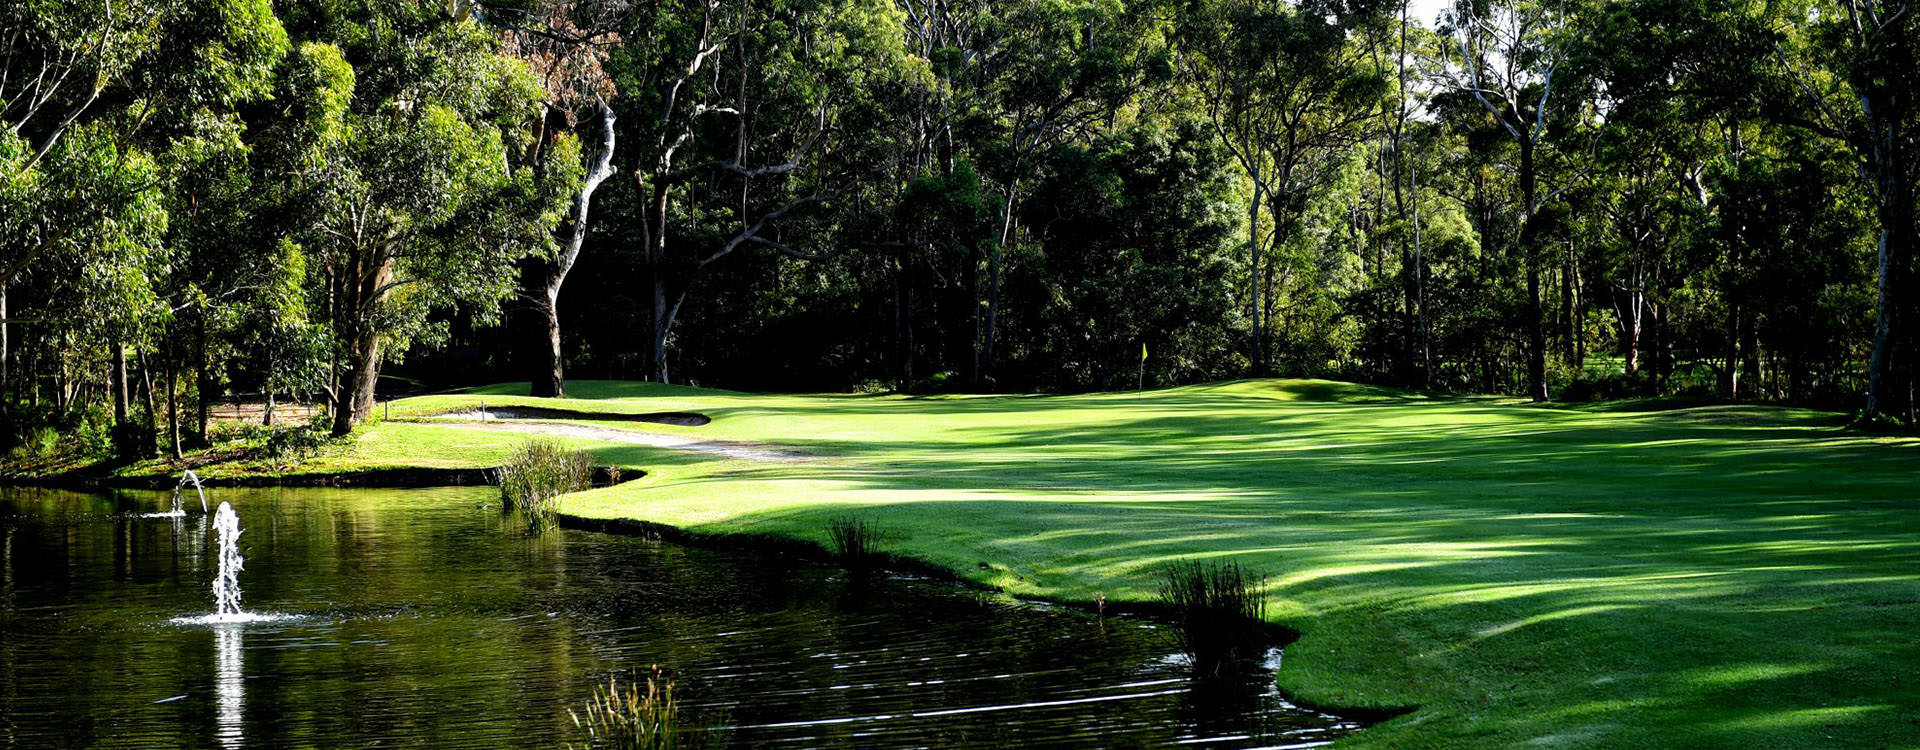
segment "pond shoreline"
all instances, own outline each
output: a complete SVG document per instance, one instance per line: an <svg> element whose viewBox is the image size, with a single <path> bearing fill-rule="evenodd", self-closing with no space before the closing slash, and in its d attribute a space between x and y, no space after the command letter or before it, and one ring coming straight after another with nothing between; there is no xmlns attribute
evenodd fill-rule
<svg viewBox="0 0 1920 750"><path fill-rule="evenodd" d="M488 485L492 483L496 468L454 468L397 467L328 473L249 474L233 476L208 476L202 483L211 486L242 487L339 487L413 489L432 487ZM74 473L65 473L45 476L0 476L0 486L64 489L174 489L182 479L179 474L105 475ZM644 470L596 466L592 482L595 488L610 486L647 476Z"/></svg>
<svg viewBox="0 0 1920 750"><path fill-rule="evenodd" d="M560 512L555 517L560 526L567 529L641 537L681 546L721 550L742 550L785 556L810 563L836 566L844 563L822 544L786 535L740 532L702 533L667 524L632 518L602 518L578 516ZM966 577L954 569L906 555L878 553L874 573L905 575L951 584L970 591L1002 595L1019 602L1047 605L1099 614L1167 622L1175 615L1167 605L1152 601L1114 600L1091 601L1072 599L1014 595L997 586ZM1380 707L1354 707L1322 704L1300 698L1276 683L1275 688L1287 702L1302 708L1369 726L1418 711L1420 706ZM1305 636L1301 631L1270 620L1258 624L1270 639L1271 647L1282 649Z"/></svg>
<svg viewBox="0 0 1920 750"><path fill-rule="evenodd" d="M683 546L720 550L743 550L788 557L810 563L836 566L844 563L821 543L778 534L738 532L702 533L667 524L633 518L603 518L579 516L560 512L555 517L562 528L645 538ZM211 477L204 481L215 487L345 487L399 489L491 485L496 468L450 468L398 467L345 472ZM998 594L1017 601L1054 606L1099 614L1167 621L1174 615L1166 605L1149 601L1121 600L1088 600L1014 595L1000 587L965 576L957 570L907 555L883 552L875 556L872 572L925 578L981 593ZM167 474L125 475L85 475L72 473L38 477L0 477L0 486L90 490L107 489L174 489L180 478ZM1369 726L1415 712L1418 706L1380 708L1328 705L1306 700L1276 685L1282 696L1293 705ZM645 470L595 466L595 488L636 480L648 475ZM1284 649L1306 634L1280 623L1266 621L1259 624L1274 648Z"/></svg>
<svg viewBox="0 0 1920 750"><path fill-rule="evenodd" d="M727 726L726 747L761 747L778 740L818 747L936 746L954 736L999 746L1015 735L1048 745L1170 746L1176 740L1255 736L1311 743L1359 732L1364 724L1288 703L1272 686L1270 667L1194 684L1157 623L1135 618L1102 618L1061 607L1031 606L921 577L849 574L840 567L742 549L730 551L660 542L631 528L533 534L482 485L431 489L225 488L212 498L239 511L253 540L246 563L268 575L242 575L256 620L207 624L202 576L180 567L214 548L203 517L150 521L130 509L165 501L165 492L0 492L15 554L46 566L23 566L34 627L8 651L45 678L0 705L22 714L27 746L55 746L58 738L83 736L112 745L216 746L220 737L269 744L376 744L551 747L576 739L564 718L598 686L658 664L683 681L680 714L687 729ZM424 720L401 727L352 717L431 716L448 697L500 706L455 727ZM93 731L84 719L94 698L135 719ZM139 674L136 682L96 688L99 674ZM859 724L856 734L816 728ZM315 703L330 710L282 711ZM343 563L363 576L339 576Z"/></svg>

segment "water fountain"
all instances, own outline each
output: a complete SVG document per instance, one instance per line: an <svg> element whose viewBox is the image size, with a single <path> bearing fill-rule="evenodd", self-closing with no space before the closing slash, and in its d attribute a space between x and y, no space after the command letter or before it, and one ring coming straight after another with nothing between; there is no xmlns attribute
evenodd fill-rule
<svg viewBox="0 0 1920 750"><path fill-rule="evenodd" d="M238 548L238 540L242 532L237 514L228 502L223 501L212 516L217 546L217 569L211 585L215 602L215 611L211 614L199 617L179 618L174 621L179 624L200 624L215 625L245 623L281 619L279 616L246 612L241 608L241 591L237 576L244 567L244 559Z"/></svg>
<svg viewBox="0 0 1920 750"><path fill-rule="evenodd" d="M208 510L206 497L203 486L195 473L190 469L185 471L181 479L172 494L170 511L140 514L144 518L183 518L186 514L183 498L183 490L190 482L197 491L204 514Z"/></svg>
<svg viewBox="0 0 1920 750"><path fill-rule="evenodd" d="M200 480L197 475L190 469L186 469L183 474L181 481L176 486L173 499L173 507L176 512L182 512L182 490L190 481L196 490L204 513L208 511L206 496Z"/></svg>
<svg viewBox="0 0 1920 750"><path fill-rule="evenodd" d="M145 513L139 515L143 518L162 518L181 519L186 515L182 500L181 494L176 491L172 498L171 509L163 512Z"/></svg>
<svg viewBox="0 0 1920 750"><path fill-rule="evenodd" d="M240 607L240 591L237 576L243 565L244 560L238 552L237 542L241 532L237 516L229 503L223 501L215 515L214 524L218 537L219 551L217 572L212 585L216 606L215 617L228 620L244 618L245 614Z"/></svg>

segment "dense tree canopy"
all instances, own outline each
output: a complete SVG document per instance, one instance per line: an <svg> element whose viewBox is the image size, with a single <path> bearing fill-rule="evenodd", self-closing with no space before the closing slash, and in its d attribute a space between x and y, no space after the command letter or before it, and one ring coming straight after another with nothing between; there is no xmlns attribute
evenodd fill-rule
<svg viewBox="0 0 1920 750"><path fill-rule="evenodd" d="M326 402L337 434L374 414L385 366L426 385L528 378L539 396L563 394L567 372L765 389L1084 390L1274 374L1343 377L1417 387L1569 399L1666 394L1788 401L1855 410L1872 423L1913 421L1920 237L1920 19L1909 5L1869 0L1710 3L1691 0L1460 0L1428 19L1404 2L1298 0L564 0L105 0L8 4L0 13L0 371L13 436L44 423L113 437L130 453L205 439L208 405L237 392Z"/></svg>

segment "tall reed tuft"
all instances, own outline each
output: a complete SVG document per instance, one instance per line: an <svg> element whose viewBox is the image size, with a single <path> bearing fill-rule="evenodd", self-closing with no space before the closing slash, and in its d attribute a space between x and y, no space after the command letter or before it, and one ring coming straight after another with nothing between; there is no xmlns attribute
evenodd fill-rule
<svg viewBox="0 0 1920 750"><path fill-rule="evenodd" d="M1205 675L1221 674L1235 663L1262 655L1270 639L1263 626L1265 605L1261 591L1266 585L1265 578L1252 573L1237 563L1179 561L1166 565L1161 572L1160 600L1171 609L1175 622L1174 631L1181 647L1190 657L1197 673Z"/></svg>
<svg viewBox="0 0 1920 750"><path fill-rule="evenodd" d="M678 725L679 709L672 682L656 664L646 679L644 689L638 684L619 685L617 678L610 677L604 688L597 687L594 696L586 705L584 715L568 710L575 725L587 735L586 748L614 750L666 750L691 747L690 738Z"/></svg>
<svg viewBox="0 0 1920 750"><path fill-rule="evenodd" d="M552 524L555 500L561 495L586 489L591 486L593 459L589 453L566 448L556 441L536 438L526 441L516 449L506 464L496 471L495 477L504 506L519 513L537 526L544 527Z"/></svg>
<svg viewBox="0 0 1920 750"><path fill-rule="evenodd" d="M843 517L830 520L828 530L831 548L835 557L851 567L860 568L872 562L879 553L878 549L881 535L876 527L862 519L851 517Z"/></svg>

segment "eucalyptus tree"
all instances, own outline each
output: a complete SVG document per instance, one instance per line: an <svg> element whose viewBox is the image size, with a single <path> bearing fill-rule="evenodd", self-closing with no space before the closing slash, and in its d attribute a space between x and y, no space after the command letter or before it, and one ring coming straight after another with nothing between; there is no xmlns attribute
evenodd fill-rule
<svg viewBox="0 0 1920 750"><path fill-rule="evenodd" d="M994 360L1006 253L1018 240L1018 211L1022 185L1041 154L1069 139L1087 140L1138 97L1159 87L1171 71L1160 27L1149 3L1114 0L1018 0L997 6L984 38L976 41L980 73L989 82L978 112L997 144L982 144L988 173L998 183L1002 194L998 240L988 247L986 290L975 321L977 344L969 378L975 382L988 375Z"/></svg>
<svg viewBox="0 0 1920 750"><path fill-rule="evenodd" d="M110 352L108 373L118 447L125 454L146 454L152 445L129 419L130 364L140 365L151 405L153 349L174 316L169 279L180 256L169 240L175 212L172 157L212 123L231 122L233 106L262 97L269 70L285 49L285 35L265 0L103 0L99 2L12 5L0 10L0 118L5 124L2 150L20 158L2 158L0 222L7 238L0 241L0 309L8 287L27 273L44 272L34 322L59 339L57 358L71 357L86 338L71 327L62 333L61 311L84 311L78 329L104 331L107 339L94 343ZM4 326L0 324L0 363L12 358Z"/></svg>
<svg viewBox="0 0 1920 750"><path fill-rule="evenodd" d="M1545 323L1541 289L1542 253L1538 218L1547 195L1541 193L1541 163L1557 145L1553 108L1566 106L1555 99L1556 75L1569 54L1570 0L1462 0L1449 9L1442 26L1442 54L1428 67L1437 82L1448 89L1470 95L1517 147L1517 163L1512 166L1518 183L1517 250L1524 266L1526 297L1524 328L1527 340L1527 393L1535 402L1548 400Z"/></svg>
<svg viewBox="0 0 1920 750"><path fill-rule="evenodd" d="M1025 384L1057 389L1117 389L1237 376L1230 279L1238 226L1234 186L1239 173L1207 124L1194 117L1169 122L1151 121L1109 133L1086 145L1070 144L1051 151L1036 176L1025 219L1045 248L1010 291L1008 352Z"/></svg>
<svg viewBox="0 0 1920 750"><path fill-rule="evenodd" d="M126 427L125 399L117 397L126 381L123 366L126 346L142 344L155 323L166 315L152 283L165 263L160 251L167 215L153 186L161 180L161 171L150 153L121 147L105 122L75 124L35 167L30 182L43 200L33 205L29 220L16 225L27 241L43 245L29 271L15 277L31 304L24 312L33 322L31 337L46 351L35 367L47 367L55 378L56 403L65 411L90 383L103 384L116 399L115 427ZM63 231L62 221L65 216L87 217L81 232Z"/></svg>
<svg viewBox="0 0 1920 750"><path fill-rule="evenodd" d="M163 7L162 3L93 0L57 3L9 3L0 8L0 122L9 138L23 139L21 157L8 160L0 177L10 182L21 178L47 157L57 143L93 108L107 88L159 42L150 25ZM8 275L15 273L27 258L10 258Z"/></svg>
<svg viewBox="0 0 1920 750"><path fill-rule="evenodd" d="M259 95L266 71L284 48L285 38L266 0L84 0L58 3L12 3L0 8L0 251L0 319L5 319L7 288L49 257L113 245L96 237L122 233L112 222L124 204L146 205L147 197L136 194L164 189L155 182L137 183L107 195L79 192L61 183L68 178L101 185L96 179L46 173L64 143L86 127L97 128L81 152L117 152L112 160L80 158L63 161L63 168L118 168L165 153L189 118L218 117L233 104ZM0 382L5 382L12 353L6 323L0 323Z"/></svg>
<svg viewBox="0 0 1920 750"><path fill-rule="evenodd" d="M1698 3L1687 0L1633 0L1604 7L1581 18L1573 64L1589 87L1585 93L1603 113L1601 171L1613 170L1612 183L1628 191L1625 200L1603 201L1616 228L1632 236L1630 262L1609 264L1633 276L1646 272L1645 260L1672 247L1694 246L1711 257L1700 259L1699 268L1712 276L1707 295L1693 295L1717 303L1722 324L1718 345L1724 356L1717 387L1728 397L1744 397L1759 377L1758 313L1768 303L1755 292L1761 277L1748 227L1766 223L1758 208L1741 198L1741 175L1750 172L1755 162L1780 156L1754 144L1770 140L1779 128L1771 121L1765 93L1774 32L1756 18L1727 3ZM1608 278L1615 293L1629 370L1636 364L1642 309L1656 324L1667 320L1639 302L1657 303L1661 295L1632 278ZM1667 278L1676 287L1687 279Z"/></svg>
<svg viewBox="0 0 1920 750"><path fill-rule="evenodd" d="M1920 90L1920 8L1905 0L1824 0L1781 7L1773 57L1780 82L1773 116L1844 145L1852 154L1873 200L1878 234L1876 254L1876 305L1863 416L1869 422L1887 418L1910 421L1915 418L1915 315L1916 252L1920 252L1920 190L1920 105L1914 101Z"/></svg>
<svg viewBox="0 0 1920 750"><path fill-rule="evenodd" d="M832 252L829 206L876 173L875 167L898 156L877 151L865 129L844 126L872 108L872 94L925 71L904 50L899 9L881 0L797 0L763 3L684 0L635 7L611 60L631 136L625 139L636 186L639 243L651 300L648 358L652 380L669 381L669 339L674 322L705 269L740 250L757 249L802 260Z"/></svg>
<svg viewBox="0 0 1920 750"><path fill-rule="evenodd" d="M404 351L414 340L436 336L433 309L467 305L484 321L513 290L514 263L531 252L551 252L552 234L579 174L578 159L554 158L541 179L518 155L532 146L527 124L537 113L542 93L524 63L499 54L496 36L469 16L422 4L321 4L289 11L289 27L312 39L303 47L324 101L345 101L322 126L333 135L298 179L311 182L312 221L300 234L338 355L330 396L334 434L344 434L371 414L382 360Z"/></svg>
<svg viewBox="0 0 1920 750"><path fill-rule="evenodd" d="M1186 4L1178 22L1181 69L1221 140L1246 174L1251 190L1247 200L1247 253L1250 369L1263 375L1271 363L1266 339L1274 306L1269 268L1276 249L1296 236L1316 191L1336 177L1353 149L1365 140L1386 92L1385 70L1353 38L1356 28L1382 22L1384 9L1367 3L1280 2L1275 0L1200 0ZM1263 207L1270 214L1265 224L1261 217Z"/></svg>
<svg viewBox="0 0 1920 750"><path fill-rule="evenodd" d="M503 9L486 14L490 22L505 27L506 52L528 63L544 93L531 147L524 158L537 171L556 158L572 158L570 152L580 151L584 170L562 223L555 229L557 246L552 253L531 254L521 262L519 298L532 319L522 327L527 340L524 350L533 365L529 370L531 396L564 396L564 361L558 300L563 285L575 266L589 234L592 200L600 185L613 175L617 138L615 113L608 100L617 95L607 65L608 50L619 43L618 26L629 9L625 0L597 0L593 2L543 2L528 10ZM584 149L582 136L595 145Z"/></svg>
<svg viewBox="0 0 1920 750"><path fill-rule="evenodd" d="M976 372L980 344L978 290L979 262L989 253L991 201L975 163L980 156L973 142L988 137L971 128L990 90L982 52L993 45L1000 28L993 21L996 6L983 0L898 0L907 54L925 61L929 71L903 89L894 128L899 129L901 159L893 165L893 206L883 232L892 237L885 262L892 276L894 377L901 392L916 388L917 335L922 324L921 307L931 307L933 328L945 330L930 359L943 362L939 350L964 351L965 371ZM942 312L948 309L966 311L966 326L948 324ZM922 285L934 284L932 293L922 295Z"/></svg>

